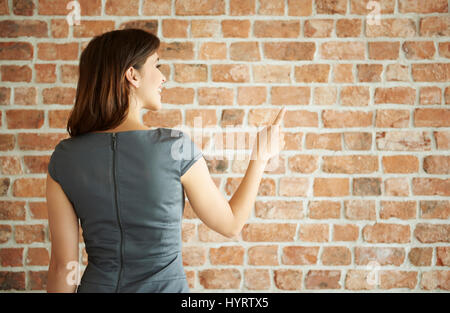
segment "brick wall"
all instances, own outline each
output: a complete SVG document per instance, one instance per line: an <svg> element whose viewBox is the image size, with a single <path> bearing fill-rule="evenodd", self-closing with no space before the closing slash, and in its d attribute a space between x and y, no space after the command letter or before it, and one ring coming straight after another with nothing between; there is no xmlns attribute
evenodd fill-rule
<svg viewBox="0 0 450 313"><path fill-rule="evenodd" d="M355 291L419 291L448 292L450 288L450 108L450 20L447 0L381 0L379 25L371 23L366 0L156 0L80 0L82 23L71 25L66 20L68 0L0 0L0 163L0 291L5 292L45 291L50 248L45 199L45 179L49 158L56 144L68 135L65 130L68 114L74 102L79 55L92 36L114 29L138 26L160 36L162 71L168 79L162 94L163 109L159 112L143 111L142 121L150 127L194 126L194 118L201 116L204 127L215 130L201 144L202 148L222 137L220 128L230 124L244 131L266 125L283 104L288 108L282 125L286 141L279 167L263 176L254 210L240 235L234 239L225 238L207 228L195 215L186 201L183 227L183 259L191 291L231 290L236 291L289 292L325 290ZM228 199L232 196L245 172L248 162L205 155L213 178ZM85 268L87 259L80 233L80 260Z"/></svg>

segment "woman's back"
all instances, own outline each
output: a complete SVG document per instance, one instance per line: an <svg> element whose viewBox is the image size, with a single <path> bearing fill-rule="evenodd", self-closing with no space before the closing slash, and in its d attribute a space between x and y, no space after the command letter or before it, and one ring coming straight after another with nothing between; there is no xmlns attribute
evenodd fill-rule
<svg viewBox="0 0 450 313"><path fill-rule="evenodd" d="M166 128L128 131L112 133L89 133L63 140L57 145L49 163L49 173L62 187L80 220L88 259L88 265L81 279L77 292L189 292L181 258L181 223L184 205L184 193L180 178L192 164L202 156L201 152L189 137L182 131Z"/></svg>

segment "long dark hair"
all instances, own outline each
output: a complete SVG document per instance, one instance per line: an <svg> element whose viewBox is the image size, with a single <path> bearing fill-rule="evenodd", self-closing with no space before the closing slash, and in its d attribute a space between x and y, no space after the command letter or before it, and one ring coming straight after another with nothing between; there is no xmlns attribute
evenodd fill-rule
<svg viewBox="0 0 450 313"><path fill-rule="evenodd" d="M94 37L88 44L81 54L79 66L79 75L74 106L70 114L67 125L67 130L71 138L88 132L106 130L120 125L126 117L129 109L129 101L130 87L125 75L126 70L131 66L138 70L142 68L148 57L159 49L160 41L157 36L141 29L129 28L130 29L114 30Z"/></svg>

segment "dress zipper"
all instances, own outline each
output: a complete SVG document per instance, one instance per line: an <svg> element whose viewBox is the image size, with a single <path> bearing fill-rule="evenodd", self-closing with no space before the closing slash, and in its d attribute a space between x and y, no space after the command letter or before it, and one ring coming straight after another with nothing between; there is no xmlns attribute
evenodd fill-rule
<svg viewBox="0 0 450 313"><path fill-rule="evenodd" d="M120 264L120 268L116 289L116 294L119 290L120 282L122 272L123 262L123 234L122 227L120 219L119 209L117 197L116 175L115 167L116 139L116 133L112 133L112 139L113 161L113 177L114 183L115 201L117 217L118 222L121 234L121 238L120 247L121 252L120 259L121 257Z"/></svg>

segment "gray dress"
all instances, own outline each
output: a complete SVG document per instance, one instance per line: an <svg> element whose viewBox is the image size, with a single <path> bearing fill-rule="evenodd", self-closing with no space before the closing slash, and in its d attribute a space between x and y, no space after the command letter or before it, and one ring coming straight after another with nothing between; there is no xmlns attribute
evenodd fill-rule
<svg viewBox="0 0 450 313"><path fill-rule="evenodd" d="M82 228L86 251L88 255L88 263L76 292L170 292L175 293L190 292L183 267L182 256L181 224L185 200L183 187L179 179L195 162L203 156L202 152L185 132L168 128L147 129L110 133L88 133L60 141L51 156L48 168L49 173L53 179L59 183L73 206Z"/></svg>

